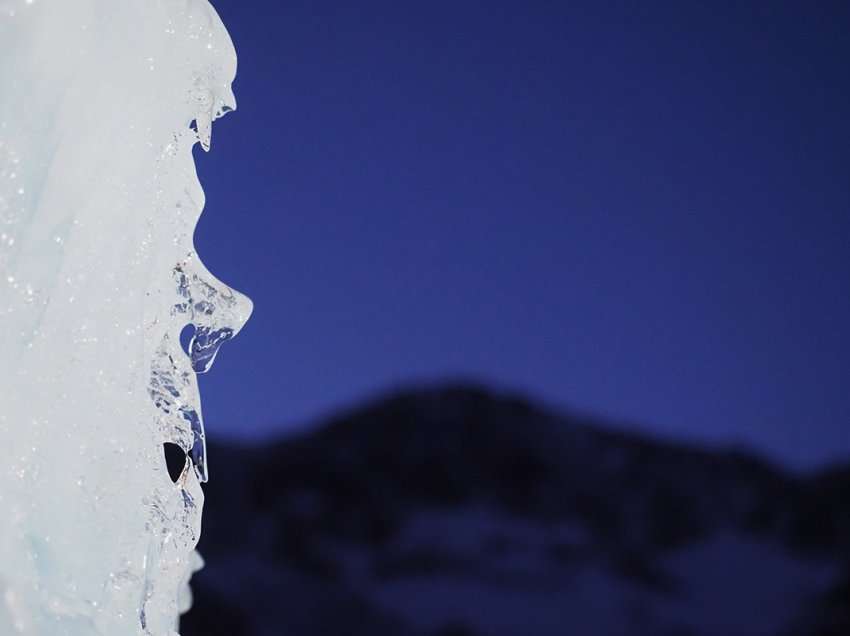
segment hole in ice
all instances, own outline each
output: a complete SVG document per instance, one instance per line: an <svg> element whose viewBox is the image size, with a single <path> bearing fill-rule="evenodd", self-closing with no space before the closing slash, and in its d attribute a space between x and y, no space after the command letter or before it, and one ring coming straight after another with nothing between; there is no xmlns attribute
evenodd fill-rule
<svg viewBox="0 0 850 636"><path fill-rule="evenodd" d="M182 348L187 355L187 356L191 356L190 350L191 342L195 333L195 326L190 323L183 327L180 333L179 340Z"/></svg>
<svg viewBox="0 0 850 636"><path fill-rule="evenodd" d="M172 482L176 483L186 466L187 460L187 454L179 445L169 442L164 442L163 447L166 465Z"/></svg>
<svg viewBox="0 0 850 636"><path fill-rule="evenodd" d="M217 329L211 329L203 326L195 330L189 345L189 353L193 369L197 373L206 373L211 366L222 344L232 338L234 334L233 328L225 327Z"/></svg>

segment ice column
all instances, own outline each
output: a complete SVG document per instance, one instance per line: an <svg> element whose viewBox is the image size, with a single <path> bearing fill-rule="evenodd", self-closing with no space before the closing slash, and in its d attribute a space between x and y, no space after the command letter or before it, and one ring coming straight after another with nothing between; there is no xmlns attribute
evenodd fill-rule
<svg viewBox="0 0 850 636"><path fill-rule="evenodd" d="M212 121L236 106L230 86L237 66L233 45L217 14L206 0L0 0L0 634L68 636L173 635L188 600L185 583L200 560L193 552L199 536L207 462L196 374L208 369L220 344L237 333L251 313L251 302L214 278L197 258L191 236L205 201L191 154L196 141L209 150ZM177 443L188 455L181 476L173 483L165 466L163 443ZM180 345L180 332L191 323L195 334L187 352Z"/></svg>

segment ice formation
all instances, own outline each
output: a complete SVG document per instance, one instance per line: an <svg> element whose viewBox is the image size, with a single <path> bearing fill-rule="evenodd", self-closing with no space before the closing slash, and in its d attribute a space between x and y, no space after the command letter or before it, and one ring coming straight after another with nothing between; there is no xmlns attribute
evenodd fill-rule
<svg viewBox="0 0 850 636"><path fill-rule="evenodd" d="M198 539L207 465L196 374L207 370L220 344L238 332L251 312L251 302L215 279L196 256L191 236L205 202L191 152L196 142L209 149L212 120L236 107L230 86L237 66L232 43L217 14L206 0L0 0L0 633L51 636L174 635L188 600L187 580L201 560L193 553ZM173 483L164 461L163 444L177 443L188 454L181 476ZM181 347L179 334L190 323L195 333L187 352Z"/></svg>

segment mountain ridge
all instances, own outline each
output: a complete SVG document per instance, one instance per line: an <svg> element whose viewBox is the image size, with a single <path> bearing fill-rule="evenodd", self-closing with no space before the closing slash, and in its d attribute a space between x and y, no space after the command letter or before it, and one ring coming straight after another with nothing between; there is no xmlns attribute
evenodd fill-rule
<svg viewBox="0 0 850 636"><path fill-rule="evenodd" d="M802 477L739 449L721 451L606 428L602 419L558 413L517 395L491 391L478 385L447 385L401 391L338 414L322 426L269 444L224 448L211 441L209 454L220 468L208 486L201 549L211 567L199 576L199 585L211 587L226 573L214 563L237 559L243 572L266 569L267 585L282 588L320 586L322 595L338 596L343 607L371 608L384 633L435 633L460 623L470 634L496 634L483 611L471 616L445 599L428 612L446 612L444 625L429 624L421 607L398 590L426 584L418 599L438 598L453 586L478 585L476 595L499 594L508 586L514 597L530 594L527 603L540 603L575 579L586 587L600 576L625 608L637 596L654 608L647 619L659 635L689 624L688 600L702 584L720 595L723 586L701 582L718 560L729 559L729 567L748 559L762 569L775 568L805 582L806 594L776 586L783 577L754 584L768 596L798 594L796 614L805 615L812 597L830 607L829 620L841 614L841 577L850 558L850 518L841 504L850 492L850 470L845 465ZM558 602L540 607L541 635L558 633ZM713 632L690 626L692 634L736 633L725 622ZM312 634L307 618L297 633ZM775 616L776 624L803 619ZM601 598L585 590L591 602ZM795 634L830 634L798 630Z"/></svg>

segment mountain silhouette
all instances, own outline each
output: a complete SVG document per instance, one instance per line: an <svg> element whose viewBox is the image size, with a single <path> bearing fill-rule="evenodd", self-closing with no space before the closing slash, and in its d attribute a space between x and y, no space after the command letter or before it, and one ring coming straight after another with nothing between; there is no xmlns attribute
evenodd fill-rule
<svg viewBox="0 0 850 636"><path fill-rule="evenodd" d="M811 475L794 474L742 450L702 448L624 432L599 419L545 409L521 396L495 392L474 384L405 389L341 414L300 435L253 446L209 444L215 474L207 486L202 538L199 548L208 565L192 579L196 606L182 619L183 636L217 635L550 636L571 634L625 636L834 636L850 634L850 466L836 466Z"/></svg>

